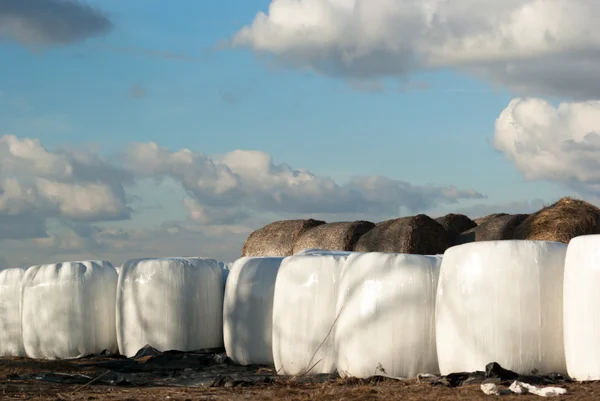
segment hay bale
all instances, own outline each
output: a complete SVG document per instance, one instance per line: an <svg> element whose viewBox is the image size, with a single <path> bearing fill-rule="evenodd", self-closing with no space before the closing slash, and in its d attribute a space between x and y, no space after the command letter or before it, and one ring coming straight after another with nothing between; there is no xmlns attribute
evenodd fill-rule
<svg viewBox="0 0 600 401"><path fill-rule="evenodd" d="M375 227L361 237L356 246L354 251L363 252L378 252L419 254L428 255L442 254L450 245L447 233L443 226L426 215L420 214L415 216L395 219L378 223Z"/></svg>
<svg viewBox="0 0 600 401"><path fill-rule="evenodd" d="M376 225L368 221L355 221L353 222L338 222L325 224L317 226L303 233L295 242L293 252L295 254L303 249L314 248L339 251L353 251L358 241L361 237Z"/></svg>
<svg viewBox="0 0 600 401"><path fill-rule="evenodd" d="M251 233L244 244L242 251L242 257L247 256L289 256L293 255L293 249L295 241L305 232L314 227L324 224L326 222L318 220L308 219L306 220L284 220L271 223Z"/></svg>
<svg viewBox="0 0 600 401"><path fill-rule="evenodd" d="M464 232L457 236L455 240L455 245L479 241L490 241L514 239L515 229L530 215L524 214L509 215L507 214L500 214L495 217L487 216L478 226Z"/></svg>
<svg viewBox="0 0 600 401"><path fill-rule="evenodd" d="M462 233L468 230L477 226L475 222L465 215L459 214L455 214L451 213L442 217L436 218L435 221L441 224L449 234L453 238Z"/></svg>
<svg viewBox="0 0 600 401"><path fill-rule="evenodd" d="M520 239L553 241L567 243L573 238L581 235L600 234L600 209L592 204L581 200L566 197L553 204L542 209L528 217L517 229L515 233L515 238Z"/></svg>
<svg viewBox="0 0 600 401"><path fill-rule="evenodd" d="M505 213L494 213L496 214L492 214L482 217L473 220L476 224L478 226L482 224L486 221L497 217L507 216L509 214Z"/></svg>

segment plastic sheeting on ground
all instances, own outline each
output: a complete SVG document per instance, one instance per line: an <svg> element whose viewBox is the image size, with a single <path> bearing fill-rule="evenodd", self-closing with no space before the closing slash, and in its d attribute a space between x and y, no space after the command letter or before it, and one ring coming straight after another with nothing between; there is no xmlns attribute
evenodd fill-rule
<svg viewBox="0 0 600 401"><path fill-rule="evenodd" d="M107 350L117 352L115 325L115 297L118 276L115 269L109 262L99 261L81 261L33 266L27 269L24 275L22 285L22 331L24 348L27 356L40 359L67 358L74 358Z"/></svg>
<svg viewBox="0 0 600 401"><path fill-rule="evenodd" d="M25 268L9 268L0 270L0 356L25 356L21 327L21 286L23 277L25 272Z"/></svg>
<svg viewBox="0 0 600 401"><path fill-rule="evenodd" d="M556 372L562 373L566 371L563 342L563 279L566 244L540 241L492 241L466 244L450 248L444 254L439 280L436 307L436 327L437 349L441 374L476 370L491 360L497 361L507 368L521 374L529 374L535 369L541 373Z"/></svg>
<svg viewBox="0 0 600 401"><path fill-rule="evenodd" d="M223 346L222 323L223 290L222 279L222 269L216 260L205 258L163 258L159 259L141 259L128 261L123 265L119 276L117 296L117 337L120 351L123 355L132 356L142 347L147 344L162 351L173 350L186 351Z"/></svg>
<svg viewBox="0 0 600 401"><path fill-rule="evenodd" d="M583 381L600 379L600 235L589 235L574 238L569 242L565 264L564 301L564 330L565 352L568 374L575 379Z"/></svg>
<svg viewBox="0 0 600 401"><path fill-rule="evenodd" d="M272 336L273 301L276 276L284 257L244 257L237 260L231 268L228 278L225 293L223 311L223 329L225 348L228 356L235 362L242 365L273 365Z"/></svg>
<svg viewBox="0 0 600 401"><path fill-rule="evenodd" d="M340 273L347 256L335 255L301 255L286 257L280 267L276 280L273 305L273 356L277 372L282 375L335 373L336 369L333 338L334 334L335 313Z"/></svg>
<svg viewBox="0 0 600 401"><path fill-rule="evenodd" d="M350 255L342 271L337 304L338 319L335 330L335 345L337 357L337 369L342 377L349 376L367 379L375 374L399 378L415 377L418 373L438 373L435 333L435 301L441 258L436 256L382 253L367 253Z"/></svg>

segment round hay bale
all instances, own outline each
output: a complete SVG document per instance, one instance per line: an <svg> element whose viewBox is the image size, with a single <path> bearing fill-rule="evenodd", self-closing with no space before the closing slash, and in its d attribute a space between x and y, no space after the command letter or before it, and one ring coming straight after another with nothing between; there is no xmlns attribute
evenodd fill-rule
<svg viewBox="0 0 600 401"><path fill-rule="evenodd" d="M443 226L426 215L420 214L415 216L395 219L381 222L360 238L355 248L356 252L374 252L401 253L431 255L441 254L451 245L449 241L447 233Z"/></svg>
<svg viewBox="0 0 600 401"><path fill-rule="evenodd" d="M505 213L494 213L496 214L492 214L482 217L473 220L476 224L478 226L482 224L486 221L497 217L507 216L509 214Z"/></svg>
<svg viewBox="0 0 600 401"><path fill-rule="evenodd" d="M542 209L528 217L517 229L515 233L515 238L520 239L553 241L567 243L573 238L581 235L596 234L600 234L600 209L597 207L587 202L569 197L566 197L553 204Z"/></svg>
<svg viewBox="0 0 600 401"><path fill-rule="evenodd" d="M491 241L515 239L515 229L530 215L524 214L509 215L507 214L500 214L495 217L487 216L478 226L464 232L457 236L455 240L455 245L479 241Z"/></svg>
<svg viewBox="0 0 600 401"><path fill-rule="evenodd" d="M320 225L312 228L301 235L295 242L293 252L295 254L305 249L316 248L338 251L353 251L358 241L361 237L376 225L368 221L355 221L353 222L337 222Z"/></svg>
<svg viewBox="0 0 600 401"><path fill-rule="evenodd" d="M251 233L244 244L242 251L242 257L247 256L289 256L293 255L293 249L295 241L305 232L314 227L324 224L326 222L318 220L308 219L306 220L284 220L271 223Z"/></svg>
<svg viewBox="0 0 600 401"><path fill-rule="evenodd" d="M451 213L444 216L435 219L435 221L442 225L452 238L456 237L457 235L477 226L475 222L465 215L459 214L455 214Z"/></svg>

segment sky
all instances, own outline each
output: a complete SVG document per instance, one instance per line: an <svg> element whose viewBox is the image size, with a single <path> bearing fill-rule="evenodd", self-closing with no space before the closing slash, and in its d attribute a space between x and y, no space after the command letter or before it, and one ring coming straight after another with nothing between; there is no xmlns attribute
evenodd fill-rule
<svg viewBox="0 0 600 401"><path fill-rule="evenodd" d="M374 222L422 213L435 217L452 212L478 217L495 212L529 213L566 195L600 203L600 27L600 2L593 0L226 0L215 1L159 0L1 0L0 5L0 267L103 258L117 265L130 258L169 256L203 256L225 261L236 260L249 233L274 220L312 217L332 222L365 219Z"/></svg>

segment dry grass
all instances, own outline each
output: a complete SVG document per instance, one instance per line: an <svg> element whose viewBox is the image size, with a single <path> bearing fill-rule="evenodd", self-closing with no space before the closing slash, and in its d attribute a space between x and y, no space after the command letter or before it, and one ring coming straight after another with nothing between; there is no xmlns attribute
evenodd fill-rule
<svg viewBox="0 0 600 401"><path fill-rule="evenodd" d="M309 219L307 220L284 220L271 223L251 233L245 243L242 250L242 256L289 256L293 254L294 243L303 233L312 228L326 223L323 221Z"/></svg>
<svg viewBox="0 0 600 401"><path fill-rule="evenodd" d="M337 222L320 225L310 229L302 234L296 241L294 245L294 254L304 249L313 248L342 251L353 251L358 241L361 237L376 225L368 221L355 221L353 222Z"/></svg>
<svg viewBox="0 0 600 401"><path fill-rule="evenodd" d="M593 205L584 201L566 197L561 199L557 202L538 211L530 216L518 226L515 232L515 239L520 239L554 241L567 243L573 238L577 236L600 233L600 209Z"/></svg>
<svg viewBox="0 0 600 401"><path fill-rule="evenodd" d="M139 388L92 386L76 392L77 386L4 381L0 389L1 400L38 400L42 401L69 400L102 400L121 401L154 400L184 401L191 400L241 401L260 400L281 400L285 401L316 400L334 401L341 400L359 401L380 400L403 400L412 401L421 400L428 401L491 400L490 396L485 396L477 385L454 388L435 386L414 380L373 382L356 380L350 381L339 380L322 383L311 383L286 385L286 383L254 387L220 388ZM575 383L562 386L567 388L568 394L559 398L580 401L597 400L600 396L600 383ZM523 400L523 397L535 399L531 396L503 395L501 400Z"/></svg>
<svg viewBox="0 0 600 401"><path fill-rule="evenodd" d="M284 377L272 383L259 384L255 386L226 388L218 387L199 388L171 387L117 387L101 385L70 385L50 383L33 380L24 380L12 379L8 375L38 374L49 371L65 373L84 373L96 377L91 370L77 367L77 362L65 361L36 361L23 358L0 359L0 400L38 400L42 401L69 400L102 400L113 401L156 400L182 401L191 400L243 401L258 400L281 400L285 401L308 400L346 400L353 401L386 400L429 401L490 400L490 396L485 396L477 385L454 388L432 385L426 381L410 380L366 380L331 378L324 381L298 380L290 380ZM569 383L559 386L567 388L567 395L560 398L579 401L600 399L600 382L590 383ZM523 396L502 396L503 400L522 400ZM533 396L524 396L533 399Z"/></svg>
<svg viewBox="0 0 600 401"><path fill-rule="evenodd" d="M451 245L444 227L440 224L426 215L421 214L416 216L394 219L378 223L375 227L361 237L355 249L357 252L379 252L402 253L430 255L442 253Z"/></svg>

